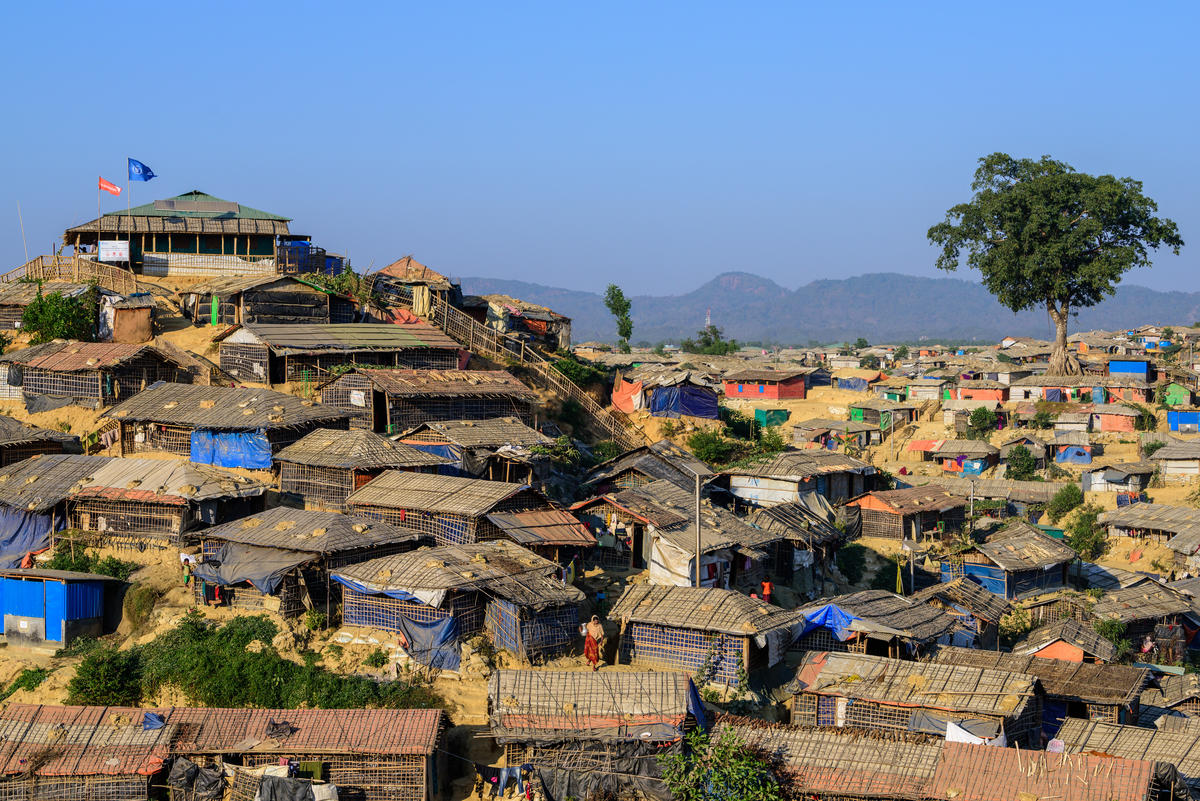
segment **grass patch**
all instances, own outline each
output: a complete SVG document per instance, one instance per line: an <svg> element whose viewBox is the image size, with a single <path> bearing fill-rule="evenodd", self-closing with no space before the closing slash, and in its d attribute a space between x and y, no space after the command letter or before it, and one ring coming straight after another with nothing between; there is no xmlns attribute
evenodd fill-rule
<svg viewBox="0 0 1200 801"><path fill-rule="evenodd" d="M125 618L130 624L133 631L139 631L147 625L154 608L163 595L159 591L147 585L136 584L127 591L124 599L123 610Z"/></svg>
<svg viewBox="0 0 1200 801"><path fill-rule="evenodd" d="M81 547L76 547L73 555L71 544L64 542L60 542L51 558L43 566L48 569L71 571L109 576L126 582L130 575L142 566L137 563L118 559L110 555L101 558Z"/></svg>
<svg viewBox="0 0 1200 801"><path fill-rule="evenodd" d="M314 658L302 665L283 658L269 645L280 629L265 616L241 616L217 626L194 612L152 642L128 651L100 648L84 657L69 687L70 703L109 705L136 705L166 686L184 691L193 704L218 707L294 708L423 708L442 707L445 702L426 684L419 681L380 682L364 677L339 675L317 665Z"/></svg>
<svg viewBox="0 0 1200 801"><path fill-rule="evenodd" d="M19 690L33 690L40 686L50 674L50 670L43 668L26 668L0 693L0 702L7 699Z"/></svg>

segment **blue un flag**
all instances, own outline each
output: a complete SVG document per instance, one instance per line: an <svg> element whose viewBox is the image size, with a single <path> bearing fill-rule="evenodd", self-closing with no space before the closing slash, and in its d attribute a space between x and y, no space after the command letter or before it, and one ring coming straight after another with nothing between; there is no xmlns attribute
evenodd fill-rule
<svg viewBox="0 0 1200 801"><path fill-rule="evenodd" d="M148 181L156 177L156 174L145 164L133 158L128 158L128 177L130 181Z"/></svg>

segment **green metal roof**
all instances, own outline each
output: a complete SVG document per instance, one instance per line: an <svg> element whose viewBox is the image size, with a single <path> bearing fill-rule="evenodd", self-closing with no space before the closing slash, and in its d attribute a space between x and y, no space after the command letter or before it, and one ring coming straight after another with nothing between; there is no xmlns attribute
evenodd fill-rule
<svg viewBox="0 0 1200 801"><path fill-rule="evenodd" d="M252 219L282 221L286 222L292 219L260 210L238 203L236 212L188 211L173 209L160 209L152 202L126 210L109 212L102 216L109 217L122 217L126 216L225 219ZM194 190L168 199L173 201L223 203L232 203L198 190Z"/></svg>

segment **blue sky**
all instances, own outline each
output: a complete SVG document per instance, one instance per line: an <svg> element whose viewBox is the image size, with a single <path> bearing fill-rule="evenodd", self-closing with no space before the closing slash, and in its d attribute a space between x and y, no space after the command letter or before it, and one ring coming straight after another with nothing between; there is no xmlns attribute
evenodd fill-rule
<svg viewBox="0 0 1200 801"><path fill-rule="evenodd" d="M1197 187L1197 6L1187 4L1047 3L475 3L125 3L119 7L79 3L66 7L26 3L8 7L0 37L7 117L0 134L7 172L0 193L0 256L6 269L24 260L16 203L21 205L29 253L46 252L65 227L95 217L97 174L123 183L126 155L148 163L161 178L134 187L134 203L196 189L296 218L292 229L350 256L357 268L378 267L408 253L450 275L507 277L595 291L613 280L634 293L675 294L729 269L755 272L792 289L812 279L885 271L936 275L924 231L967 195L976 158L997 149L1028 157L1048 153L1085 171L1138 177L1189 242L1200 236L1200 196ZM1194 290L1200 247L1200 240L1178 257L1160 253L1154 269L1132 273L1127 280L1157 288ZM124 208L125 200L105 196L104 210Z"/></svg>

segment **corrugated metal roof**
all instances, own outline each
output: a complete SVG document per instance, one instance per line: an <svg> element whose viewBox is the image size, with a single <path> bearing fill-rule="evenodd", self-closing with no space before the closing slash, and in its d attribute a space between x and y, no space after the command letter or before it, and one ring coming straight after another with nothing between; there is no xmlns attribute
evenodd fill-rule
<svg viewBox="0 0 1200 801"><path fill-rule="evenodd" d="M292 395L264 389L240 388L163 383L150 387L109 410L106 417L129 422L144 421L215 430L248 430L285 428L315 423L327 423L348 418L348 413L333 406L315 404Z"/></svg>
<svg viewBox="0 0 1200 801"><path fill-rule="evenodd" d="M119 580L111 576L74 571L35 568L27 569L0 569L0 576L15 578L42 579L56 581L100 581L111 582Z"/></svg>

